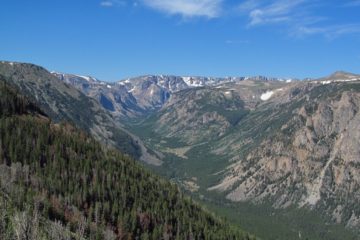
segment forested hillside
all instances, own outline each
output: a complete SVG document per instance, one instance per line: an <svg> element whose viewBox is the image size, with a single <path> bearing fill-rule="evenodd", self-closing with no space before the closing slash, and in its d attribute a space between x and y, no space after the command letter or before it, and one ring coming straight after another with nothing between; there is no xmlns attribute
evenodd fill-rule
<svg viewBox="0 0 360 240"><path fill-rule="evenodd" d="M122 152L130 155L138 159L142 155L141 150L138 144L139 140L134 140L122 127L120 122L116 122L112 119L111 114L104 110L96 100L88 97L73 87L59 80L44 68L33 64L22 63L0 62L0 78L12 85L17 87L22 94L30 99L46 113L51 118L53 122L57 122L66 121L88 133L97 140L104 144L115 147Z"/></svg>
<svg viewBox="0 0 360 240"><path fill-rule="evenodd" d="M249 235L231 226L202 208L181 193L176 185L168 182L152 174L128 157L114 150L107 149L85 134L68 124L54 124L37 107L0 80L0 239L197 239L253 239Z"/></svg>

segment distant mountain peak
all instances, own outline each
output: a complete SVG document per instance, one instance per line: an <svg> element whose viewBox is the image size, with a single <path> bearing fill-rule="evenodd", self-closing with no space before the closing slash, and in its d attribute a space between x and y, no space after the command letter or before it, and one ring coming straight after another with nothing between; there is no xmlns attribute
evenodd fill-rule
<svg viewBox="0 0 360 240"><path fill-rule="evenodd" d="M358 77L360 76L349 72L343 71L337 71L335 72L328 77L331 78L349 78Z"/></svg>
<svg viewBox="0 0 360 240"><path fill-rule="evenodd" d="M98 79L97 78L85 75L69 74L62 73L54 71L51 71L51 75L52 74L58 78L62 80L71 81L71 80L74 81L74 80L79 81L96 82L102 83L100 82L103 82Z"/></svg>

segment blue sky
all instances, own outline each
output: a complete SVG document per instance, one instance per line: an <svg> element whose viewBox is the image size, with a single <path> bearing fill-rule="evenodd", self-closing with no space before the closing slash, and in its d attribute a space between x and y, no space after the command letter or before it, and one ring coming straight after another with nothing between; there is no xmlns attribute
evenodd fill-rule
<svg viewBox="0 0 360 240"><path fill-rule="evenodd" d="M128 77L149 74L200 75L209 76L238 76L261 75L284 77L321 77L337 70L342 70L360 73L360 0L221 0L57 0L0 0L0 60L30 62L41 65L50 70L95 76L103 80L114 81Z"/></svg>

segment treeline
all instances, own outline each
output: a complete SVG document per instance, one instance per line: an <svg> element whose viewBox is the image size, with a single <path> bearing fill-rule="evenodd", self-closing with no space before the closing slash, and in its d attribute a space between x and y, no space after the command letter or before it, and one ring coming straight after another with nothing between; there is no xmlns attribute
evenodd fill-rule
<svg viewBox="0 0 360 240"><path fill-rule="evenodd" d="M203 209L189 198L183 195L176 185L168 182L154 175L126 156L114 150L107 149L83 133L66 124L52 124L37 107L33 105L23 97L0 81L1 108L0 115L0 239L144 239L253 239L249 235L235 228Z"/></svg>

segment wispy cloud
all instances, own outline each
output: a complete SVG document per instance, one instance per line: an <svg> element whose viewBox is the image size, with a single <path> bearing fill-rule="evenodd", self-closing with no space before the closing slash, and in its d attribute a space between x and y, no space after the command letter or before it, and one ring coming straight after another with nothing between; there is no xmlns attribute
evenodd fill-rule
<svg viewBox="0 0 360 240"><path fill-rule="evenodd" d="M261 25L266 24L285 22L291 21L297 13L294 12L307 0L283 0L265 1L251 0L247 0L238 6L239 10L247 14L249 18L249 26Z"/></svg>
<svg viewBox="0 0 360 240"><path fill-rule="evenodd" d="M180 15L187 18L192 17L203 17L212 18L219 17L221 13L223 0L142 0L147 6L171 15Z"/></svg>
<svg viewBox="0 0 360 240"><path fill-rule="evenodd" d="M238 5L238 9L242 11L246 11L254 9L260 5L261 3L261 1L257 0L247 0Z"/></svg>
<svg viewBox="0 0 360 240"><path fill-rule="evenodd" d="M126 6L145 6L151 9L162 12L168 15L179 15L186 19L196 17L214 18L228 16L234 14L234 9L247 19L246 27L251 28L274 25L291 36L299 38L316 35L321 35L327 38L332 39L345 35L356 34L360 34L360 22L353 22L335 21L334 16L330 16L326 15L326 11L319 11L329 6L333 7L332 3L327 2L320 0L243 0L240 4L231 2L230 0L101 0L100 5L103 7ZM360 0L345 0L341 3L338 3L339 7L360 7ZM233 44L238 41L228 40L226 44Z"/></svg>
<svg viewBox="0 0 360 240"><path fill-rule="evenodd" d="M121 0L105 0L107 1L102 1L100 2L100 6L105 7L123 6L127 5L126 4L126 2Z"/></svg>
<svg viewBox="0 0 360 240"><path fill-rule="evenodd" d="M281 24L282 28L287 30L291 36L298 37L304 37L312 35L322 35L329 39L333 39L343 35L360 33L360 23L356 23L330 24L331 17L318 15L319 11L316 11L321 7L325 7L323 2L315 0L268 0L247 0L238 6L238 10L247 16L248 20L247 27L252 28L257 26L268 25ZM360 6L360 0L351 0L346 2L345 6Z"/></svg>
<svg viewBox="0 0 360 240"><path fill-rule="evenodd" d="M325 36L330 39L333 39L339 37L343 35L358 33L360 33L360 24L344 24L342 25L320 26L321 27L313 26L301 26L295 29L294 30L293 35L297 37L303 37L311 35L316 35L321 34Z"/></svg>
<svg viewBox="0 0 360 240"><path fill-rule="evenodd" d="M113 6L113 2L109 1L103 1L99 4L103 7L112 7Z"/></svg>

